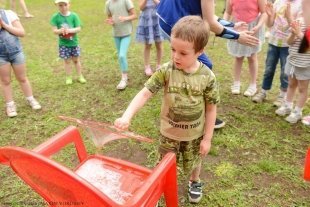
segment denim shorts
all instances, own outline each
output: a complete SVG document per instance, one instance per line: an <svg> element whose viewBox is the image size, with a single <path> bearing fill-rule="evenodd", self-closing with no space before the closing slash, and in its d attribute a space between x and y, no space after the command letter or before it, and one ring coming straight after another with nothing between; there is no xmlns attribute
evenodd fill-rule
<svg viewBox="0 0 310 207"><path fill-rule="evenodd" d="M59 57L63 59L68 59L72 57L76 57L80 56L80 48L79 46L71 47L63 46L59 46Z"/></svg>
<svg viewBox="0 0 310 207"><path fill-rule="evenodd" d="M164 156L165 154L169 152L173 152L176 154L177 162L179 169L182 169L182 174L185 176L189 176L194 168L198 166L201 163L202 159L200 153L199 154L200 148L200 144L203 137L189 141L179 141L168 138L161 135L160 138L159 152L160 154L160 161Z"/></svg>
<svg viewBox="0 0 310 207"><path fill-rule="evenodd" d="M9 64L15 65L24 64L25 62L25 57L23 52L21 51L17 53L12 55L13 54L9 55L8 54L6 55L1 55L0 53L0 66L10 63Z"/></svg>

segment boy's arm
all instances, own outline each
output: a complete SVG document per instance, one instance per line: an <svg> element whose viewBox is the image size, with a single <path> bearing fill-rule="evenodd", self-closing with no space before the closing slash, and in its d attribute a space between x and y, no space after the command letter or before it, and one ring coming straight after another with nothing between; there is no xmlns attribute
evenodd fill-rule
<svg viewBox="0 0 310 207"><path fill-rule="evenodd" d="M52 29L54 34L59 35L64 33L64 28L60 28L59 30L56 26L53 26Z"/></svg>
<svg viewBox="0 0 310 207"><path fill-rule="evenodd" d="M134 98L129 105L126 110L123 114L122 117L115 120L114 125L118 128L125 130L129 128L130 122L133 117L145 104L153 95L153 93L149 91L145 86Z"/></svg>
<svg viewBox="0 0 310 207"><path fill-rule="evenodd" d="M203 139L200 144L200 154L203 156L207 155L209 153L211 146L211 142L213 135L214 128L215 124L217 107L215 104L206 104L205 121L205 130L204 134Z"/></svg>
<svg viewBox="0 0 310 207"><path fill-rule="evenodd" d="M81 31L81 27L79 25L78 27L67 29L67 33L77 33Z"/></svg>

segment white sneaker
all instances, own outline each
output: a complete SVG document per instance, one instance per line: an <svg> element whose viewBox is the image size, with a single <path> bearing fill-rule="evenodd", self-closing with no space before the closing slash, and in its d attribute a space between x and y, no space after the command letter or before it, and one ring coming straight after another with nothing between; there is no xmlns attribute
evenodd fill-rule
<svg viewBox="0 0 310 207"><path fill-rule="evenodd" d="M306 116L302 119L302 123L307 126L310 126L310 116Z"/></svg>
<svg viewBox="0 0 310 207"><path fill-rule="evenodd" d="M255 95L257 91L257 90L256 86L255 88L253 87L248 87L246 91L245 91L243 95L247 97L251 97Z"/></svg>
<svg viewBox="0 0 310 207"><path fill-rule="evenodd" d="M284 103L284 96L280 96L280 94L275 101L273 103L274 106L279 107Z"/></svg>
<svg viewBox="0 0 310 207"><path fill-rule="evenodd" d="M238 84L233 84L231 87L231 93L235 95L239 95L240 93L240 85Z"/></svg>
<svg viewBox="0 0 310 207"><path fill-rule="evenodd" d="M293 109L289 108L286 104L284 104L274 112L276 113L276 114L280 116L284 116L290 114L292 110Z"/></svg>
<svg viewBox="0 0 310 207"><path fill-rule="evenodd" d="M302 113L298 113L294 110L293 110L288 117L285 118L286 121L292 124L294 124L298 122L298 121L302 119Z"/></svg>
<svg viewBox="0 0 310 207"><path fill-rule="evenodd" d="M6 110L7 116L11 118L12 117L18 116L17 115L16 107L15 103L11 104L6 106Z"/></svg>
<svg viewBox="0 0 310 207"><path fill-rule="evenodd" d="M127 87L127 79L124 78L123 77L119 83L116 88L119 90L123 90L124 89Z"/></svg>
<svg viewBox="0 0 310 207"><path fill-rule="evenodd" d="M252 101L256 103L262 103L265 99L266 101L266 93L260 92L258 93L254 96L253 95Z"/></svg>
<svg viewBox="0 0 310 207"><path fill-rule="evenodd" d="M42 108L38 101L37 100L33 98L34 99L28 100L27 100L29 105L31 106L33 110L40 110Z"/></svg>

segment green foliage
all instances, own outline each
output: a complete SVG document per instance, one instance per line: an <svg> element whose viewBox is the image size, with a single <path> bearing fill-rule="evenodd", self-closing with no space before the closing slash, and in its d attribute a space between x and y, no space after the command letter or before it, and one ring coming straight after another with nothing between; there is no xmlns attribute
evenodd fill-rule
<svg viewBox="0 0 310 207"><path fill-rule="evenodd" d="M147 80L143 72L143 45L135 43L133 34L128 57L130 73L129 87L124 91L116 91L116 86L120 78L120 74L110 26L105 24L104 1L72 0L71 10L79 14L84 25L79 35L82 52L82 63L85 77L88 82L84 85L75 82L70 86L65 86L65 75L62 61L57 58L58 53L57 38L52 32L49 19L57 9L52 1L40 0L27 1L29 9L36 17L30 19L20 18L28 34L22 40L27 60L28 75L35 95L44 108L38 112L33 112L26 103L16 80L13 80L14 99L17 104L18 116L11 119L7 118L4 112L0 113L0 146L8 145L19 146L31 149L71 124L56 118L60 115L111 123L122 114L131 100ZM276 206L310 206L310 184L303 181L302 176L305 152L310 143L309 128L301 124L291 125L285 122L283 118L275 115L272 103L278 92L279 84L279 71L275 73L274 84L266 102L262 104L255 104L247 97L231 95L230 90L233 59L227 54L226 40L215 38L212 34L206 51L214 63L214 71L220 84L221 102L218 107L218 117L226 121L226 126L214 133L211 151L204 161L201 178L205 183L204 193L206 194L199 207L212 206L245 206ZM94 147L88 135L82 131L89 153L102 153L114 156L119 156L149 167L154 166L158 158L157 148L159 133L159 117L162 92L160 92L141 110L133 120L130 130L155 140L154 144L138 143L134 141L116 141L99 150ZM39 203L43 200L27 186L6 166L0 165L0 206L28 206L32 203ZM78 162L70 147L55 156L56 160L71 168ZM258 85L262 80L267 45L259 55ZM245 61L242 73L242 92L246 89L249 80L248 76L247 61ZM180 206L193 206L186 201L186 188L180 190ZM170 59L169 43L165 42L163 63ZM216 14L221 15L224 0L217 0ZM155 47L152 47L152 65L155 66ZM309 102L304 111L305 115L310 113ZM1 96L0 101L4 102Z"/></svg>

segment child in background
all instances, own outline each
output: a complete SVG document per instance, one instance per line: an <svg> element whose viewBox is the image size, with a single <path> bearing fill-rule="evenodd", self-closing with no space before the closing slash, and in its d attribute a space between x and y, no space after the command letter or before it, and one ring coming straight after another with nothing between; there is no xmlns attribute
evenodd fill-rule
<svg viewBox="0 0 310 207"><path fill-rule="evenodd" d="M132 20L137 18L135 11L134 6L131 0L108 0L106 3L106 12L108 16L106 23L113 26L113 35L117 51L119 64L120 64L121 74L121 80L116 88L119 90L123 90L127 87L128 77L128 69L127 54L131 39L131 35L133 28L132 24Z"/></svg>
<svg viewBox="0 0 310 207"><path fill-rule="evenodd" d="M26 5L25 0L19 0L20 5L24 13L24 17L29 18L35 17L31 14L30 14ZM14 11L16 11L16 0L11 0L11 9Z"/></svg>
<svg viewBox="0 0 310 207"><path fill-rule="evenodd" d="M139 0L139 5L141 12L139 19L139 23L137 28L136 37L136 41L139 42L144 43L144 62L145 68L144 73L145 71L146 76L152 76L153 72L150 66L150 53L152 44L155 43L157 55L157 63L156 70L160 67L163 50L162 46L162 42L164 39L160 31L158 20L158 16L156 14L156 6L159 2L159 0Z"/></svg>
<svg viewBox="0 0 310 207"><path fill-rule="evenodd" d="M162 158L168 152L172 152L176 153L178 162L181 155L183 158L183 168L186 175L190 175L189 182L189 201L193 203L198 203L202 197L202 183L200 180L201 162L201 158L207 155L210 150L216 116L216 105L219 101L219 93L216 79L212 71L201 62L197 60L198 56L203 52L209 37L209 25L198 16L187 16L180 19L174 26L171 33L171 62L165 64L149 78L144 87L134 98L122 116L122 117L115 120L115 126L121 129L127 129L133 117L155 93L164 87L164 92L160 118L160 130L161 134L159 152Z"/></svg>
<svg viewBox="0 0 310 207"><path fill-rule="evenodd" d="M77 71L78 78L78 82L83 83L87 83L82 73L82 68L80 60L80 48L77 34L81 29L81 25L79 16L74 12L69 11L70 5L70 0L55 0L55 3L59 10L59 12L55 13L52 17L50 22L53 27L53 33L59 36L59 57L64 59L64 66L66 74L66 84L70 86L73 82L72 76L71 59Z"/></svg>
<svg viewBox="0 0 310 207"><path fill-rule="evenodd" d="M11 81L11 73L13 68L14 73L28 102L32 109L37 110L41 109L41 106L38 102L33 96L32 89L28 79L26 75L26 70L25 59L24 55L20 41L18 37L23 37L25 33L24 29L17 15L13 11L9 10L4 10L0 8L0 74L1 88L3 92L6 105L6 113L8 117L13 117L17 116L16 106L13 100Z"/></svg>
<svg viewBox="0 0 310 207"><path fill-rule="evenodd" d="M284 119L290 123L297 123L302 117L302 110L306 102L308 95L308 88L310 77L310 53L298 53L299 48L301 41L304 37L304 33L306 29L303 18L299 18L291 23L291 34L286 42L290 45L289 49L289 53L286 64L285 68L285 72L288 76L289 82L286 99L283 104L280 108L276 110L276 114L281 116L290 115ZM293 111L293 101L295 93L297 88L299 93L296 105Z"/></svg>
<svg viewBox="0 0 310 207"><path fill-rule="evenodd" d="M244 96L252 97L257 91L256 83L258 67L257 53L261 50L261 46L264 42L265 37L264 34L264 26L266 18L265 9L266 0L226 0L226 7L223 19L229 20L232 16L232 22L246 22L248 25L248 30L253 31L255 36L259 39L259 45L255 46L256 47L243 45L234 40L229 40L227 44L228 48L228 53L235 57L234 69L233 71L234 81L231 90L232 94L240 94L240 77L244 58L246 57L248 61L250 77L250 82L249 86L245 92L244 91Z"/></svg>
<svg viewBox="0 0 310 207"><path fill-rule="evenodd" d="M269 43L266 57L264 77L263 78L261 91L252 98L252 102L261 103L265 100L267 96L267 92L271 89L272 83L277 65L280 59L281 70L280 75L280 92L277 98L273 103L274 106L281 106L284 99L285 98L288 85L288 78L284 71L287 55L288 57L288 48L287 39L290 34L290 24L295 18L296 20L297 15L301 10L301 0L276 0L274 4L267 2L266 8L266 12L268 16L267 21L267 26L270 27ZM288 12L289 9L292 12ZM292 15L287 15L290 13Z"/></svg>
<svg viewBox="0 0 310 207"><path fill-rule="evenodd" d="M310 39L310 7L310 1L308 0L303 0L302 3L302 12L305 23L307 27L307 29L305 35L305 39L307 42L307 46L309 47L305 48L309 51ZM305 116L302 120L302 123L308 126L310 126L310 115L307 115L309 116Z"/></svg>

